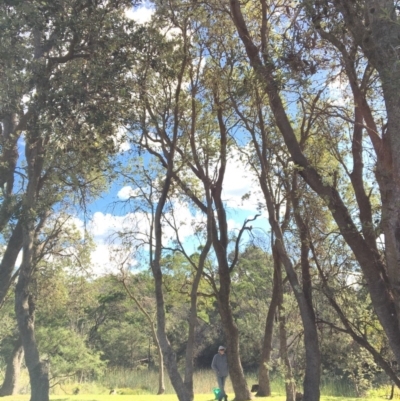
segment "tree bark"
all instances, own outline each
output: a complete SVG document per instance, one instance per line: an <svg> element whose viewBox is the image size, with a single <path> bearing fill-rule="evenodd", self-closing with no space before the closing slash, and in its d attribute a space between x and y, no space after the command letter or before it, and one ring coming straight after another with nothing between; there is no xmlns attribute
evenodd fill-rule
<svg viewBox="0 0 400 401"><path fill-rule="evenodd" d="M288 353L287 339L285 310L284 305L284 292L282 276L282 271L278 253L275 245L273 249L274 263L274 268L277 272L278 294L279 327L280 352L281 360L283 365L286 395L286 401L295 401L296 388L293 376L292 369Z"/></svg>
<svg viewBox="0 0 400 401"><path fill-rule="evenodd" d="M22 224L19 220L17 224L14 228L10 238L8 242L7 246L0 264L0 308L2 306L7 294L9 288L11 284L12 275L18 255L22 247Z"/></svg>
<svg viewBox="0 0 400 401"><path fill-rule="evenodd" d="M48 363L40 360L39 354L34 332L34 302L28 288L32 272L32 256L34 244L34 230L28 230L24 229L24 255L15 292L15 310L17 318L18 326L25 354L25 362L29 372L31 388L31 396L30 401L49 401L49 388Z"/></svg>
<svg viewBox="0 0 400 401"><path fill-rule="evenodd" d="M320 384L320 356L317 330L312 302L310 268L308 260L309 247L306 235L307 233L303 226L301 232L301 260L303 276L303 281L304 289L300 286L298 278L291 261L286 251L283 232L287 225L290 208L290 195L287 199L287 206L284 220L281 227L279 220L279 214L274 202L272 193L272 185L269 178L269 170L270 170L267 150L269 146L267 135L263 121L261 114L259 120L261 135L261 144L259 144L254 132L252 132L253 142L261 167L259 175L260 186L264 196L268 212L271 229L274 234L276 239L274 249L280 262L284 265L288 279L293 290L298 304L304 329L304 341L306 353L306 370L304 380L304 396L307 401L318 401L320 396L319 386ZM296 206L296 198L293 196L294 204ZM292 185L296 185L296 180L295 178ZM300 217L297 213L297 219Z"/></svg>
<svg viewBox="0 0 400 401"><path fill-rule="evenodd" d="M161 266L162 244L162 215L171 184L171 180L174 163L174 150L171 150L170 157L168 161L168 166L160 198L155 211L154 220L154 237L155 243L154 252L154 256L151 262L151 266L154 279L157 314L157 336L164 358L165 363L170 379L180 401L192 401L190 393L187 389L179 372L175 354L168 339L166 331L165 302L163 292L163 276ZM174 136L176 142L177 130ZM152 243L149 245L152 247Z"/></svg>
<svg viewBox="0 0 400 401"><path fill-rule="evenodd" d="M22 343L19 337L15 345L11 355L7 363L6 371L5 376L2 387L0 389L0 397L13 395L17 394L18 390L18 385L21 365L23 358L24 353Z"/></svg>
<svg viewBox="0 0 400 401"><path fill-rule="evenodd" d="M3 191L4 199L0 207L0 232L2 232L8 223L15 210L15 206L12 201L11 196L13 192L14 182L14 174L18 159L19 154L17 144L20 135L15 132L17 125L17 117L16 113L10 112L5 114L2 122L3 124L3 129L0 135L0 143L2 148L2 152L0 156L0 187Z"/></svg>
<svg viewBox="0 0 400 401"><path fill-rule="evenodd" d="M230 302L230 286L231 280L228 266L221 266L221 263L219 262L220 289L218 295L218 301L219 311L227 343L227 349L226 351L229 368L229 373L235 394L235 401L245 401L250 400L252 396L245 378L240 358L239 335L238 328L234 320Z"/></svg>
<svg viewBox="0 0 400 401"><path fill-rule="evenodd" d="M212 240L211 242L210 222L207 225L207 241L201 253L194 280L192 284L190 299L191 305L190 307L189 324L188 340L186 349L185 368L185 373L184 382L188 392L189 392L192 400L194 399L194 389L193 382L194 366L193 362L195 342L195 334L197 323L197 308L198 290L207 256L211 247Z"/></svg>
<svg viewBox="0 0 400 401"><path fill-rule="evenodd" d="M27 165L28 185L22 204L22 242L23 256L15 291L15 311L20 335L24 349L25 361L29 373L31 389L31 397L30 401L49 401L49 390L48 363L40 359L39 353L35 337L34 322L34 314L35 306L33 298L29 291L29 287L34 270L37 257L37 232L35 228L37 217L35 213L37 205L38 193L41 175L43 168L45 154L43 146L43 139L40 134L37 124L37 115L27 131L25 151ZM39 229L44 223L44 219L39 224Z"/></svg>
<svg viewBox="0 0 400 401"><path fill-rule="evenodd" d="M259 367L258 380L258 390L256 394L257 397L262 397L271 396L271 390L269 373L270 365L269 367L272 348L273 331L274 321L278 304L279 298L278 299L279 293L277 269L274 269L273 280L273 288L271 300L267 316L261 358Z"/></svg>
<svg viewBox="0 0 400 401"><path fill-rule="evenodd" d="M175 95L174 122L172 139L167 141L170 145L170 149L167 160L166 173L161 192L160 198L157 204L154 216L154 256L151 261L151 267L154 279L157 314L157 337L163 354L166 367L172 384L180 401L192 401L191 395L184 383L183 379L179 372L175 354L168 339L166 331L166 327L165 304L163 292L163 275L161 267L162 245L162 216L170 188L174 167L174 161L178 132L179 106L179 98L183 76L185 69L187 60L185 58L182 63ZM152 242L149 246L153 246Z"/></svg>
<svg viewBox="0 0 400 401"><path fill-rule="evenodd" d="M222 198L222 188L225 174L227 159L227 147L228 139L227 130L224 122L222 105L220 104L217 92L214 92L214 101L217 108L217 116L220 133L220 145L219 149L220 157L220 167L218 172L218 176L214 183L209 184L208 180L204 180L205 191L210 191L217 215L215 219L215 214L210 214L213 246L218 262L218 272L220 283L220 288L217 295L220 316L227 342L227 356L229 367L229 371L235 394L235 401L246 401L251 399L252 395L246 381L240 359L239 336L238 328L235 322L230 304L231 272L235 264L230 265L228 261L228 228L225 208Z"/></svg>
<svg viewBox="0 0 400 401"><path fill-rule="evenodd" d="M164 360L161 348L157 340L157 350L159 363L158 378L158 390L157 395L161 395L165 393L165 389L164 370Z"/></svg>
<svg viewBox="0 0 400 401"><path fill-rule="evenodd" d="M304 340L306 355L306 368L304 380L304 399L308 401L319 401L320 395L319 384L320 386L320 361L319 344L314 312L308 301L306 296L303 291L292 263L286 251L284 244L284 240L281 229L279 225L270 191L266 181L265 173L263 171L260 182L261 186L266 202L269 216L269 220L272 230L276 237L275 248L280 261L284 267L298 304L304 329Z"/></svg>
<svg viewBox="0 0 400 401"><path fill-rule="evenodd" d="M396 304L397 316L400 316L400 202L400 162L399 158L400 150L400 77L398 71L400 36L399 18L396 11L397 2L389 0L367 0L360 5L363 12L359 13L357 8L343 0L336 0L334 4L343 17L345 24L371 64L378 72L382 85L383 94L387 115L387 124L384 128L380 148L377 153L378 160L376 173L377 179L381 184L382 212L382 225L385 237L385 248L387 267L391 285ZM400 364L399 355L395 354Z"/></svg>
<svg viewBox="0 0 400 401"><path fill-rule="evenodd" d="M299 173L307 183L326 203L343 237L352 250L362 269L369 288L372 303L382 326L386 333L392 350L398 362L400 362L400 324L399 299L396 288L400 288L399 273L399 257L396 257L398 248L400 253L400 214L399 210L400 192L400 180L393 176L392 185L387 186L387 193L382 193L383 219L388 227L385 231L385 240L387 244L387 268L376 249L371 248L359 231L342 199L340 194L334 186L326 184L319 173L310 163L302 152L294 131L284 107L274 75L272 66L268 64L268 52L262 55L267 62L263 64L259 54L258 48L253 42L244 20L238 0L230 0L232 18L243 43L251 65L264 84L264 91L268 96L271 109L278 127L295 164L300 167ZM399 91L393 94L393 87L389 88L391 79L383 77L382 86L386 83L387 95L384 95L387 103L388 114L394 118L391 120L392 136L386 138L389 144L398 136L400 124L395 123L400 118L399 105ZM354 29L363 22L353 18L348 18L349 29ZM353 7L351 2L338 1L346 12ZM384 32L384 21L388 19L383 18L380 25L380 33ZM398 24L391 23L392 29L398 30ZM396 163L400 163L398 154L395 154ZM381 0L374 3L394 3ZM386 62L382 63L393 67L393 63ZM381 40L385 41L385 35L380 35ZM378 49L380 45L374 45L374 50ZM362 31L361 38L363 38L366 31ZM390 283L387 276L389 270Z"/></svg>

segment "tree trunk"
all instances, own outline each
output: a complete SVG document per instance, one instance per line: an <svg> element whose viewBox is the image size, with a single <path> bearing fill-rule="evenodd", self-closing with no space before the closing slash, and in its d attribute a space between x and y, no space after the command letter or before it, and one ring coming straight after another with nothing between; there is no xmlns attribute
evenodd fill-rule
<svg viewBox="0 0 400 401"><path fill-rule="evenodd" d="M232 310L228 301L219 299L219 311L226 338L226 344L227 346L226 353L228 361L229 371L229 375L231 379L236 401L246 401L252 398L251 393L247 384L240 359L239 340L239 332L232 314Z"/></svg>
<svg viewBox="0 0 400 401"><path fill-rule="evenodd" d="M364 10L358 14L356 7L350 7L347 1L339 0L333 3L342 15L346 25L368 60L378 72L382 85L383 96L387 114L387 125L382 127L381 145L377 152L377 161L376 177L380 184L382 203L382 225L385 237L385 253L389 278L396 306L398 324L400 324L400 271L399 267L400 255L400 137L400 79L398 71L400 40L400 34L399 19L396 8L397 2L388 0L368 0L363 2ZM396 354L398 363L400 355Z"/></svg>
<svg viewBox="0 0 400 401"><path fill-rule="evenodd" d="M157 316L157 336L163 355L165 364L172 384L177 394L179 401L192 401L190 393L187 389L179 372L175 354L168 339L166 331L166 326L165 305L163 293L163 275L161 267L162 243L162 219L163 211L170 187L174 163L174 152L171 150L167 171L159 201L157 205L151 230L154 228L154 239L155 243L154 250L154 256L151 261L151 266L154 279ZM177 135L177 124L174 133L175 142ZM154 246L151 238L150 249Z"/></svg>
<svg viewBox="0 0 400 401"><path fill-rule="evenodd" d="M185 370L185 375L184 382L192 400L194 399L193 376L194 370L193 357L194 359L195 336L195 332L197 324L197 307L198 289L203 272L205 262L211 246L211 236L209 227L210 223L207 224L207 241L200 255L199 261L191 290L190 298L191 302L189 320L189 325L188 340L186 349Z"/></svg>
<svg viewBox="0 0 400 401"><path fill-rule="evenodd" d="M2 259L0 265L0 308L1 308L5 299L12 280L12 275L18 255L22 247L22 225L19 220L17 224L13 230Z"/></svg>
<svg viewBox="0 0 400 401"><path fill-rule="evenodd" d="M278 285L278 278L277 271L278 270L274 269L273 282L273 288L271 301L268 312L266 322L264 338L263 343L262 354L259 367L258 380L258 390L256 394L257 397L262 397L271 396L271 390L269 372L270 366L269 366L272 347L273 332L274 320L278 303L279 290Z"/></svg>
<svg viewBox="0 0 400 401"><path fill-rule="evenodd" d="M28 288L32 271L32 265L34 241L34 230L24 229L24 236L23 259L15 292L15 310L20 334L25 354L25 362L29 372L31 391L31 396L30 401L49 401L49 387L48 366L47 362L40 360L39 354L34 332L34 303L32 298L29 294Z"/></svg>
<svg viewBox="0 0 400 401"><path fill-rule="evenodd" d="M381 324L385 331L391 348L396 358L400 363L400 292L399 265L397 253L400 248L400 216L399 212L400 190L400 176L393 175L392 185L388 185L387 192L381 194L382 199L383 224L390 225L385 231L385 241L389 241L386 252L387 262L387 268L376 248L372 250L357 228L348 209L336 188L332 185L328 185L302 152L295 133L282 101L274 74L273 66L262 62L258 47L253 43L242 14L239 0L230 0L230 7L233 20L245 49L251 65L264 84L264 91L268 96L271 109L280 132L295 164L299 166L299 173L307 183L326 203L343 237L354 253L367 281L372 303ZM371 63L375 66L377 58L384 64L376 68L381 72L382 83L391 129L391 137L383 138L383 144L387 143L386 149L391 149L390 143L396 141L394 148L400 147L398 137L400 123L399 102L399 91L392 91L397 85L398 75L388 74L392 78L387 80L384 71L392 68L392 74L395 69L393 64L383 54L379 57L374 57L374 51L381 50L386 47L375 43L370 49L363 49ZM356 30L362 25L362 32L357 31L353 34L357 41L370 36L370 32L364 30L364 24L355 13L353 6L349 7L349 1L338 0L335 4L341 3L340 10L347 18L346 23L351 31ZM387 15L394 15L393 2L381 0L373 2L376 5L385 3L390 4L391 9L383 10L376 9L376 14L382 17L377 32L376 37L385 42L389 36L383 34L385 27L390 27L397 32L398 28L398 22L389 23ZM385 49L391 54L390 47L394 48L393 43L398 43L397 39ZM383 174L390 178L390 172L384 170ZM393 156L399 164L398 152ZM390 82L395 77L396 86ZM264 54L264 60L268 58L268 54ZM393 201L384 201L388 197ZM374 41L368 40L369 45ZM387 276L389 271L390 283Z"/></svg>
<svg viewBox="0 0 400 401"><path fill-rule="evenodd" d="M234 321L229 297L230 289L230 277L221 278L221 273L220 275L221 287L218 298L218 303L221 319L227 343L227 349L226 351L229 368L229 373L235 394L235 401L245 401L250 400L252 396L245 378L240 358L239 341L239 334L237 326Z"/></svg>
<svg viewBox="0 0 400 401"><path fill-rule="evenodd" d="M162 276L160 267L153 267L155 282L155 290L157 305L157 335L164 358L165 365L167 369L171 382L177 394L179 401L191 401L190 393L188 392L186 387L179 372L175 354L168 339L165 328L165 316L164 301L162 287Z"/></svg>
<svg viewBox="0 0 400 401"><path fill-rule="evenodd" d="M27 132L25 151L27 163L27 168L29 181L27 187L26 194L23 200L22 219L22 242L23 256L15 291L15 311L21 340L23 345L25 356L25 363L29 372L31 389L31 397L30 401L49 401L49 389L48 362L40 360L39 353L35 337L34 324L34 314L35 306L33 298L29 292L29 286L34 269L34 264L37 257L37 233L35 227L37 217L34 212L36 206L39 184L44 161L43 140L36 125L36 118ZM45 216L39 224L38 229L44 224Z"/></svg>
<svg viewBox="0 0 400 401"><path fill-rule="evenodd" d="M161 395L165 393L165 389L164 370L164 361L162 351L158 341L157 342L157 349L159 362L158 379L158 390L157 395Z"/></svg>
<svg viewBox="0 0 400 401"><path fill-rule="evenodd" d="M295 401L296 389L289 357L288 352L287 340L286 323L286 318L284 304L284 297L283 299L284 292L282 278L282 274L281 265L279 260L279 256L275 246L273 248L274 264L274 268L277 273L278 296L279 326L280 354L283 365L286 394L286 401Z"/></svg>
<svg viewBox="0 0 400 401"><path fill-rule="evenodd" d="M4 381L2 386L0 389L0 397L13 395L17 394L18 390L18 383L20 374L20 370L23 357L24 353L22 343L20 338L18 338L11 355L7 363Z"/></svg>
<svg viewBox="0 0 400 401"><path fill-rule="evenodd" d="M320 397L320 392L319 388L320 382L320 359L318 335L314 318L314 314L310 309L299 283L292 264L283 247L281 240L277 240L277 246L280 258L283 262L284 266L298 303L303 324L304 330L304 340L306 355L306 370L304 380L304 400L311 401L319 401Z"/></svg>
<svg viewBox="0 0 400 401"><path fill-rule="evenodd" d="M318 335L315 320L315 314L306 297L300 284L292 263L286 251L284 244L284 239L278 220L269 188L266 182L265 172L262 172L260 183L266 202L269 215L269 220L272 230L276 236L275 249L280 262L284 265L287 276L297 301L304 329L304 340L306 355L306 370L304 380L304 399L308 401L319 401L320 397L320 392L319 388L320 382L320 359Z"/></svg>
<svg viewBox="0 0 400 401"><path fill-rule="evenodd" d="M225 206L222 200L222 190L227 161L227 154L228 134L223 115L223 106L219 100L217 90L213 94L215 103L220 134L220 142L219 146L220 160L220 166L217 179L209 186L209 179L204 180L205 191L210 194L214 204L217 217L215 217L215 213L209 213L208 218L211 222L211 227L213 246L218 262L218 272L220 283L220 288L217 294L219 311L223 328L227 342L227 358L229 367L229 371L235 394L235 401L242 401L250 400L252 396L243 372L240 358L239 341L239 334L237 326L234 320L232 310L230 304L231 272L234 267L234 262L229 265L228 258L228 229Z"/></svg>
<svg viewBox="0 0 400 401"><path fill-rule="evenodd" d="M16 133L17 123L17 114L15 113L6 112L3 118L2 123L3 128L0 134L0 145L2 149L2 153L0 155L0 187L2 190L2 194L4 197L0 209L0 232L3 232L15 210L15 204L14 206L12 196L14 184L14 174L18 159L19 156L17 142L22 132Z"/></svg>
<svg viewBox="0 0 400 401"><path fill-rule="evenodd" d="M395 303L399 327L400 329L400 163L399 159L400 145L400 97L398 92L400 88L399 74L396 70L398 65L398 56L396 55L395 65L385 66L385 70L381 71L382 86L387 110L388 120L387 131L383 139L387 149L391 151L392 169L389 182L387 171L379 171L386 183L386 191L381 195L382 199L382 226L385 239L385 253L388 273ZM400 23L396 21L396 26ZM400 365L400 359L397 360Z"/></svg>

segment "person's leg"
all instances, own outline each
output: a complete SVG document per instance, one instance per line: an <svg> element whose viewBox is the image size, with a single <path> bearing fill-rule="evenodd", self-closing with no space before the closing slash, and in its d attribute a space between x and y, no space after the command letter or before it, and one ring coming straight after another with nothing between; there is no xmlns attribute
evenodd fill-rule
<svg viewBox="0 0 400 401"><path fill-rule="evenodd" d="M217 376L217 380L219 389L220 389L220 393L218 399L220 401L224 398L225 394L224 389L226 377L223 377Z"/></svg>
<svg viewBox="0 0 400 401"><path fill-rule="evenodd" d="M227 378L226 376L222 378L223 380L223 392L225 400L226 401L227 401L227 397L228 398L226 393L225 390L225 383Z"/></svg>
<svg viewBox="0 0 400 401"><path fill-rule="evenodd" d="M225 388L226 376L224 377L217 376L218 384L218 385L220 389L220 393L219 400L221 400L225 397L226 400L227 396L226 398Z"/></svg>

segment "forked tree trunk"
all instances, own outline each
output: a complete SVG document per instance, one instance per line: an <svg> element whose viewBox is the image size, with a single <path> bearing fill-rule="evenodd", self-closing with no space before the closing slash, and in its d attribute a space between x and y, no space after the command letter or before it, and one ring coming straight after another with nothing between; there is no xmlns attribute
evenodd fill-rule
<svg viewBox="0 0 400 401"><path fill-rule="evenodd" d="M209 214L208 219L211 220L211 225L213 246L218 262L218 272L220 283L220 288L217 295L220 316L227 343L227 358L229 366L229 372L235 394L235 401L246 401L251 399L252 395L246 381L240 359L239 340L239 335L238 328L234 320L230 302L231 276L231 272L237 261L237 254L231 264L228 260L228 227L225 206L222 200L222 191L227 162L227 155L228 133L225 123L223 113L223 107L219 99L217 90L213 92L220 134L220 167L218 173L218 177L212 185L208 185L209 179L204 179L205 190L210 194L214 204L216 213Z"/></svg>
<svg viewBox="0 0 400 401"><path fill-rule="evenodd" d="M194 365L193 361L194 355L195 337L197 322L197 306L198 290L204 267L205 262L211 246L210 222L208 223L207 230L207 241L200 255L199 261L191 290L190 298L191 304L190 308L189 327L188 338L186 350L185 367L185 373L184 382L192 401L194 398L194 388L193 383Z"/></svg>
<svg viewBox="0 0 400 401"><path fill-rule="evenodd" d="M11 355L7 363L4 381L2 386L0 389L0 397L13 395L17 394L18 390L18 385L20 373L21 366L24 354L21 340L22 339L18 338Z"/></svg>
<svg viewBox="0 0 400 401"><path fill-rule="evenodd" d="M291 260L288 255L285 247L283 234L279 225L270 190L267 184L267 178L264 170L261 176L260 183L266 202L269 215L269 221L276 238L275 244L274 248L279 258L279 263L283 265L297 301L304 330L304 340L306 356L306 368L304 380L304 399L308 401L319 401L320 397L320 392L319 388L320 382L320 359L318 335L315 320L315 315L306 295L300 285L298 277Z"/></svg>
<svg viewBox="0 0 400 401"><path fill-rule="evenodd" d="M177 394L179 401L191 401L190 393L188 391L179 372L178 365L176 359L176 355L172 348L167 336L166 331L165 310L165 306L162 287L162 277L161 268L158 261L153 261L153 266L152 266L155 283L155 292L157 304L157 336L162 352L167 370L172 384Z"/></svg>
<svg viewBox="0 0 400 401"><path fill-rule="evenodd" d="M166 201L171 184L171 180L174 163L174 153L171 152L168 166L160 197L154 216L154 220L151 226L152 231L154 226L154 256L151 256L151 267L154 279L157 317L157 336L164 359L165 364L172 384L176 392L179 401L192 401L190 393L185 385L181 375L179 371L175 353L169 341L166 330L166 323L165 304L163 292L163 275L161 267L162 245L162 217ZM174 132L175 142L177 135L177 125ZM153 243L151 238L150 248L152 249Z"/></svg>
<svg viewBox="0 0 400 401"><path fill-rule="evenodd" d="M263 343L262 354L259 367L258 380L258 390L256 394L257 397L262 397L271 396L271 389L269 371L270 367L269 367L272 348L273 330L275 316L278 303L279 288L278 287L278 278L277 271L278 270L274 269L273 280L273 288L271 301L268 312L266 322L264 338Z"/></svg>
<svg viewBox="0 0 400 401"><path fill-rule="evenodd" d="M244 374L240 359L239 338L239 333L238 328L234 320L230 302L230 289L231 281L229 267L219 258L223 259L223 255L218 256L220 250L216 251L219 262L220 290L218 294L218 303L221 320L227 343L227 357L229 368L229 373L235 394L235 401L245 401L250 400L252 396L246 380Z"/></svg>
<svg viewBox="0 0 400 401"><path fill-rule="evenodd" d="M29 285L33 268L32 267L34 248L34 230L28 222L23 231L23 258L15 291L15 309L19 331L23 346L25 355L25 362L29 373L31 389L31 396L30 401L49 401L49 388L48 363L40 360L39 353L35 337L34 326L34 312L35 306L32 298L29 293Z"/></svg>
<svg viewBox="0 0 400 401"><path fill-rule="evenodd" d="M375 132L370 138L375 137L377 143L377 181L383 183L379 175L383 174L388 181L381 189L382 207L382 223L384 230L386 246L386 260L383 260L376 244L368 240L372 235L367 233L368 229L361 233L340 193L334 185L328 184L310 162L302 151L281 97L272 64L263 61L272 59L265 49L262 60L258 47L252 40L252 36L248 29L241 10L241 6L239 0L229 0L230 8L233 21L246 51L251 66L264 84L264 91L268 96L269 104L277 125L295 165L299 166L299 173L305 181L326 203L344 239L352 250L364 274L375 311L384 330L396 359L400 364L400 276L399 272L400 238L400 158L398 157L400 148L399 131L400 123L399 100L399 75L396 69L398 62L398 47L400 30L393 1L381 0L365 2L366 9L364 14L372 19L373 23L364 24L357 7L349 6L348 0L340 0L333 2L344 17L345 24L353 34L356 42L363 48L365 55L380 75L388 119L387 130L381 139ZM373 227L372 219L362 221L363 227ZM364 192L361 197L365 198L365 186L361 181L362 191L352 186L356 192ZM366 208L359 204L361 216L371 205ZM370 124L367 131L373 130ZM368 10L371 4L375 6ZM367 114L362 117L367 120ZM379 171L382 166L384 171Z"/></svg>

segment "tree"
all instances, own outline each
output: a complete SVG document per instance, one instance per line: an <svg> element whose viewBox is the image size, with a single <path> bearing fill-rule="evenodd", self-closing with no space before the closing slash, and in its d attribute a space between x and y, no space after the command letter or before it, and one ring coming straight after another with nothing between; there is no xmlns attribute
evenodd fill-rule
<svg viewBox="0 0 400 401"><path fill-rule="evenodd" d="M395 163L391 168L382 167L392 158L397 145L395 130L398 108L393 106L398 102L394 89L397 81L393 74L393 64L396 60L393 50L399 40L396 35L398 27L394 2L379 2L373 3L360 1L350 6L344 2L335 2L332 6L341 13L341 24L336 24L337 20L324 18L325 12L332 3L325 2L320 9L317 3L304 2L305 6L313 3L318 12L311 15L311 25L305 25L304 34L293 38L307 38L308 42L292 42L294 51L286 61L286 66L293 71L297 68L301 75L311 75L316 72L316 59L321 69L325 63L319 56L312 38L313 26L325 40L329 34L342 56L344 70L350 83L354 107L352 145L351 151L353 166L352 172L343 165L358 206L358 223L351 213L345 199L333 182L329 183L324 178L321 169L314 165L302 148L284 103L284 91L279 76L278 57L271 42L270 27L266 22L269 9L265 0L261 2L261 18L257 27L261 40L261 48L254 43L254 33L249 31L239 1L230 0L231 16L247 55L250 64L259 78L269 102L275 121L290 154L302 177L325 202L348 245L354 253L362 269L369 286L372 302L398 362L400 358L400 335L397 300L396 280L397 262L393 265L395 225L398 220L398 207L393 206L398 202L397 168ZM376 169L382 207L382 218L388 250L384 260L377 246L373 211L366 187L367 183L363 166L363 151L362 132L365 127L374 148L377 160ZM367 97L371 83L371 66L377 69L382 86L384 99L386 103L385 115L390 121L391 133L380 137ZM351 34L351 52L347 46L343 46L338 38L341 25ZM355 62L358 49L370 64L365 63L359 75ZM306 63L298 57L300 49L305 50ZM293 15L293 21L301 16L302 7ZM389 152L386 146L390 137L394 147ZM300 25L291 24L295 33ZM288 15L290 19L290 4L287 4ZM383 182L381 171L387 180ZM329 32L323 33L325 26ZM385 30L385 35L377 34ZM307 70L307 65L314 67Z"/></svg>
<svg viewBox="0 0 400 401"><path fill-rule="evenodd" d="M6 58L3 67L8 78L4 95L5 109L2 118L4 133L2 143L2 168L6 170L2 173L3 204L3 228L15 215L18 221L12 231L0 272L2 277L0 295L3 299L9 286L16 257L22 246L23 258L16 288L16 310L26 361L31 378L32 400L48 400L48 379L45 364L40 361L34 335L33 303L29 293L29 285L36 261L37 241L51 207L60 200L62 191L50 191L58 184L84 192L89 162L97 160L97 175L107 159L105 154L97 155L100 144L107 153L114 150L113 136L118 124L110 107L99 108L99 95L114 96L119 89L112 72L123 72L127 56L118 57L122 39L127 37L126 29L129 23L120 18L124 8L129 2L119 2L100 7L96 5L76 1L68 7L65 3L43 4L35 1L29 7L25 4L3 5L2 10L7 30L4 44L12 47L15 42L24 48L18 54L12 52L10 58ZM19 157L17 142L24 131L25 146L26 180L17 181L22 187L22 195L16 198L13 192L14 178ZM111 20L118 35L109 35L108 24ZM111 61L106 73L99 65L107 59ZM87 146L81 147L82 139L93 139ZM31 97L26 108L24 95ZM10 70L17 66L18 74ZM94 180L93 171L89 182ZM103 79L101 88L98 79Z"/></svg>

